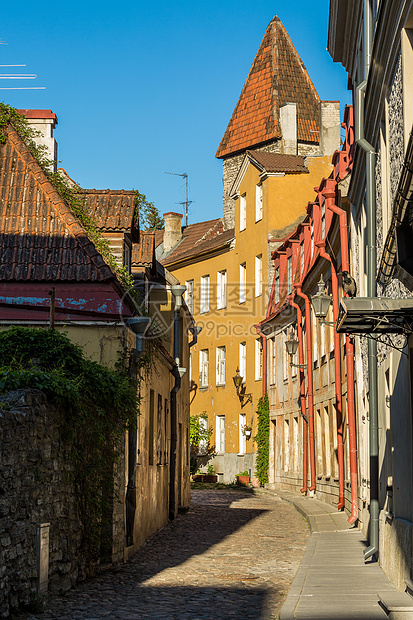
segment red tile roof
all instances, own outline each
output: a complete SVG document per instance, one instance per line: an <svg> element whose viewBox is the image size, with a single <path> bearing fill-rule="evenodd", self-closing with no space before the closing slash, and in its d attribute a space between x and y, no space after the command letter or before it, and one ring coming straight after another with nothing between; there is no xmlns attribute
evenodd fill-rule
<svg viewBox="0 0 413 620"><path fill-rule="evenodd" d="M12 127L8 126L7 131L8 136L5 144L0 145L0 280L17 281L85 281L102 282L116 279L114 275L67 204L51 184L25 144Z"/></svg>
<svg viewBox="0 0 413 620"><path fill-rule="evenodd" d="M164 265L169 266L177 262L187 259L212 250L232 240L235 236L234 229L224 231L223 222L221 218L192 224L183 229L182 238L174 248L163 258L159 261Z"/></svg>
<svg viewBox="0 0 413 620"><path fill-rule="evenodd" d="M18 109L17 112L22 115L29 119L52 119L57 123L58 122L56 114L51 111L53 110L45 110L23 109Z"/></svg>
<svg viewBox="0 0 413 620"><path fill-rule="evenodd" d="M318 143L319 117L319 97L310 79L306 69L281 21L275 16L268 27L250 70L238 101L216 154L216 158L222 158L282 137L279 121L279 107L292 101L297 104L297 137L299 141Z"/></svg>
<svg viewBox="0 0 413 620"><path fill-rule="evenodd" d="M106 232L113 231L126 232L130 232L134 241L138 243L139 233L139 224L138 217L135 213L135 196L136 192L132 190L105 190L87 189L82 191L86 200L86 208L90 216L94 221L99 229Z"/></svg>
<svg viewBox="0 0 413 620"><path fill-rule="evenodd" d="M132 267L137 267L144 266L146 267L151 266L154 261L155 243L155 231L142 231L140 234L140 243L134 243L132 247Z"/></svg>
<svg viewBox="0 0 413 620"><path fill-rule="evenodd" d="M270 153L263 151L247 151L248 156L256 161L264 170L270 173L308 173L309 171L305 164L305 157L287 154Z"/></svg>

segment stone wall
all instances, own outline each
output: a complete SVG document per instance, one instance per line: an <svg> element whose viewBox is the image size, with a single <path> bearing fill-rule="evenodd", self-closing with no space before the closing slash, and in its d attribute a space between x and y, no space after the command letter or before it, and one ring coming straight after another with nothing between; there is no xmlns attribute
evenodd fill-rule
<svg viewBox="0 0 413 620"><path fill-rule="evenodd" d="M81 552L82 534L73 479L73 467L70 457L70 441L62 439L63 413L49 404L42 392L31 390L18 390L1 397L0 426L0 617L7 617L12 610L29 603L36 596L38 584L37 553L37 528L39 524L50 523L49 542L49 593L54 594L66 591L86 575L86 564Z"/></svg>

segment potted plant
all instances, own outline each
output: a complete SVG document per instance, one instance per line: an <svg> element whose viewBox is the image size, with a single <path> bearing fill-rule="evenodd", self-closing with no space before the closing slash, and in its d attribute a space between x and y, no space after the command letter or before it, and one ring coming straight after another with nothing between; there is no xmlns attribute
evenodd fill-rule
<svg viewBox="0 0 413 620"><path fill-rule="evenodd" d="M213 483L217 483L218 478L214 471L213 465L208 465L207 469L207 473L203 475L203 482Z"/></svg>
<svg viewBox="0 0 413 620"><path fill-rule="evenodd" d="M245 471L241 472L236 476L237 482L238 485L243 486L247 486L249 482L249 473L246 469Z"/></svg>
<svg viewBox="0 0 413 620"><path fill-rule="evenodd" d="M252 426L251 426L247 424L243 426L242 432L248 440L251 436L252 432Z"/></svg>

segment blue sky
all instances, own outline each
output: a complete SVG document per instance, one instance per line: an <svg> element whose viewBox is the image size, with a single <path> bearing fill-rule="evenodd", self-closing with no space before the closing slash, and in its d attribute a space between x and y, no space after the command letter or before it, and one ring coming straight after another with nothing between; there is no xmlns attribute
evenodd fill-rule
<svg viewBox="0 0 413 620"><path fill-rule="evenodd" d="M222 216L222 162L215 159L215 153L225 130L267 26L275 14L281 19L305 65L321 99L351 103L343 67L333 63L326 49L329 0L279 2L240 0L181 1L153 3L128 0L117 2L71 0L40 7L30 0L3 6L0 34L0 64L27 64L23 69L0 68L0 72L37 73L37 80L24 81L0 80L0 86L45 86L46 90L0 91L0 99L18 108L52 109L60 121L54 133L59 145L59 160L72 178L85 188L137 189L155 203L160 212L180 211L185 195L185 180L164 172L189 173L190 222Z"/></svg>

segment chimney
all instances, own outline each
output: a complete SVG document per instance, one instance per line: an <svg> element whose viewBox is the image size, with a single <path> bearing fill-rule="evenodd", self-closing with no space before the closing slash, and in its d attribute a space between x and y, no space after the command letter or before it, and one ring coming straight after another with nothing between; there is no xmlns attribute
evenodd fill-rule
<svg viewBox="0 0 413 620"><path fill-rule="evenodd" d="M286 103L280 107L280 122L282 137L282 153L287 154L297 155L297 103Z"/></svg>
<svg viewBox="0 0 413 620"><path fill-rule="evenodd" d="M321 155L332 155L335 151L340 149L340 131L341 127L340 120L340 114L339 101L320 101L319 107L320 115L320 122L319 120L320 132L319 136L320 152Z"/></svg>
<svg viewBox="0 0 413 620"><path fill-rule="evenodd" d="M181 240L182 234L181 222L183 215L178 213L173 212L163 213L165 223L164 232L164 241L163 239L164 252L168 252Z"/></svg>
<svg viewBox="0 0 413 620"><path fill-rule="evenodd" d="M30 126L41 133L42 135L33 137L34 141L37 145L45 145L47 148L47 157L54 162L54 171L56 171L57 165L57 143L53 136L53 130L58 123L57 116L50 110L17 109L18 113L25 116Z"/></svg>

